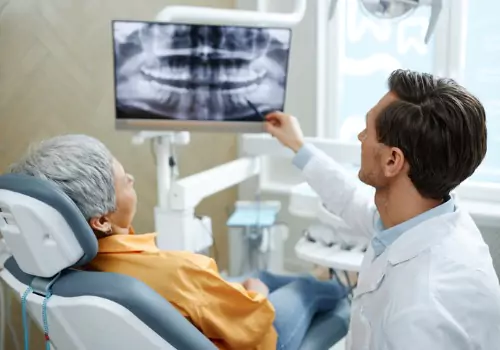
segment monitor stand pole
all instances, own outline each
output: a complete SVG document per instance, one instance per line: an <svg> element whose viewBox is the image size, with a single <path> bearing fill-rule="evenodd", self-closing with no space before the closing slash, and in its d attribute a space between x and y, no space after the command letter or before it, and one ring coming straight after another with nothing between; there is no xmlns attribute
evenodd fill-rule
<svg viewBox="0 0 500 350"><path fill-rule="evenodd" d="M156 242L159 249L166 250L185 250L203 253L206 253L213 243L211 218L207 217L195 217L194 208L183 210L173 210L169 200L172 183L176 180L177 167L174 146L190 144L190 133L185 131L179 132L159 132L143 131L134 135L132 142L135 144L141 144L148 140L153 140L155 148L157 173L157 183L158 203L154 211L155 230L157 234Z"/></svg>
<svg viewBox="0 0 500 350"><path fill-rule="evenodd" d="M132 140L133 144L142 144L148 140L154 141L155 156L156 154L158 206L162 209L168 209L169 207L168 199L171 182L176 180L173 175L177 169L177 163L169 163L173 160L176 162L178 160L170 158L175 156L174 147L178 145L187 145L190 141L190 133L185 131L179 132L162 132L142 131L136 134L135 134Z"/></svg>

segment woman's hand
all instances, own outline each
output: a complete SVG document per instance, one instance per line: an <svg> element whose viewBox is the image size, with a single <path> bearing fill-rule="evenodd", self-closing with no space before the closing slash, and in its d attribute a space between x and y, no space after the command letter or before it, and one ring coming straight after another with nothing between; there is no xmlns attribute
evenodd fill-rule
<svg viewBox="0 0 500 350"><path fill-rule="evenodd" d="M289 148L296 153L300 150L304 143L304 137L299 123L297 119L290 115L279 112L274 112L267 115L266 118L265 128L268 133L277 138L280 143Z"/></svg>
<svg viewBox="0 0 500 350"><path fill-rule="evenodd" d="M261 280L253 278L248 279L242 283L243 286L246 290L256 292L263 295L267 297L269 293L269 289L268 288Z"/></svg>

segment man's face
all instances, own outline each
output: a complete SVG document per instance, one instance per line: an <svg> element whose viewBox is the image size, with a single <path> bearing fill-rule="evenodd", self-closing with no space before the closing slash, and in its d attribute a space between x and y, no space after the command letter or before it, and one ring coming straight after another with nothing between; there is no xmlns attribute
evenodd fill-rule
<svg viewBox="0 0 500 350"><path fill-rule="evenodd" d="M375 188L381 188L387 186L389 181L385 174L385 169L387 165L390 154L391 148L382 144L378 140L376 130L376 119L380 114L388 105L397 100L396 96L389 92L380 99L380 100L373 108L369 110L366 116L366 126L364 130L358 134L358 138L361 143L361 167L358 174L359 178L362 182Z"/></svg>

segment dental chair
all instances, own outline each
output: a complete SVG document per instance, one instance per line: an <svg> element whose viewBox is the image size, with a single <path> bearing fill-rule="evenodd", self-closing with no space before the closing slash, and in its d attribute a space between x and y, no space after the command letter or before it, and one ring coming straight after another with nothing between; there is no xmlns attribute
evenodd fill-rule
<svg viewBox="0 0 500 350"><path fill-rule="evenodd" d="M26 175L8 174L0 177L0 231L12 255L5 263L5 268L0 270L0 278L21 297L22 309L27 311L41 328L54 349L96 350L107 349L157 349L206 350L217 348L167 301L143 283L129 276L112 273L79 270L97 255L97 239L75 204L54 183ZM333 312L342 325L327 323L333 321L329 315L317 315L301 347L304 350L327 349L331 344L324 344L325 333L338 340L346 334L349 320L349 305L345 299Z"/></svg>
<svg viewBox="0 0 500 350"><path fill-rule="evenodd" d="M0 230L12 255L5 263L5 268L0 272L0 276L25 302L26 309L40 327L47 333L54 349L96 349L176 349L187 350L216 349L214 345L189 322L167 301L143 283L131 277L120 274L77 270L94 258L97 252L97 239L74 203L55 185L47 181L28 176L10 174L0 176ZM43 316L45 302L47 306L45 321ZM27 294L29 286L34 290Z"/></svg>

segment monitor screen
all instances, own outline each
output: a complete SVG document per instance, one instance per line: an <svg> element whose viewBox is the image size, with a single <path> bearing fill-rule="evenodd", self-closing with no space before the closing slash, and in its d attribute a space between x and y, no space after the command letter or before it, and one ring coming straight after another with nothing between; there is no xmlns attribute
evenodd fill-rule
<svg viewBox="0 0 500 350"><path fill-rule="evenodd" d="M262 117L272 111L282 111L284 107L291 35L291 29L163 23L159 22L113 21L113 28L116 116L116 124L118 129L261 132L263 127Z"/></svg>

